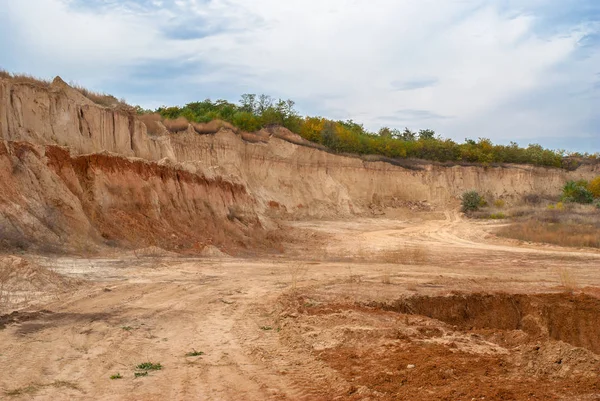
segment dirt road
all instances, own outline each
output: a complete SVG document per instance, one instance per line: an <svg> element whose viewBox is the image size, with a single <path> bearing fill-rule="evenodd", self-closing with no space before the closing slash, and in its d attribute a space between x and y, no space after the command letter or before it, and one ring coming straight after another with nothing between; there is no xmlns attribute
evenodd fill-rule
<svg viewBox="0 0 600 401"><path fill-rule="evenodd" d="M449 400L496 399L600 399L600 303L594 295L600 294L600 252L507 242L492 236L493 225L461 220L456 212L408 214L405 220L361 219L350 221L294 222L293 227L303 233L303 240L290 247L285 256L249 259L217 258L137 257L127 254L101 259L31 258L32 262L85 281L66 291L0 319L0 389L0 399L213 400L445 399ZM162 365L160 370L142 370L135 367L146 362Z"/></svg>

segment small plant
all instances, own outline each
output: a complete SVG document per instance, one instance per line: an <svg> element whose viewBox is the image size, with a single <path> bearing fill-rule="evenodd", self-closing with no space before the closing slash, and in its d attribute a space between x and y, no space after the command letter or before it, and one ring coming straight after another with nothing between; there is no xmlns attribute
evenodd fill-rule
<svg viewBox="0 0 600 401"><path fill-rule="evenodd" d="M461 198L462 202L462 211L465 212L474 211L478 210L483 200L477 191L473 190L464 192Z"/></svg>
<svg viewBox="0 0 600 401"><path fill-rule="evenodd" d="M121 328L126 331L130 331L133 330L133 327L129 326L125 326L121 327Z"/></svg>
<svg viewBox="0 0 600 401"><path fill-rule="evenodd" d="M491 219L505 219L506 217L506 215L504 213L500 212L498 213L492 213L490 216Z"/></svg>
<svg viewBox="0 0 600 401"><path fill-rule="evenodd" d="M595 203L595 207L598 209L600 209L600 200Z"/></svg>
<svg viewBox="0 0 600 401"><path fill-rule="evenodd" d="M122 377L123 376L119 373L112 375L110 377L111 380L121 379Z"/></svg>
<svg viewBox="0 0 600 401"><path fill-rule="evenodd" d="M290 278L290 283L291 291L295 293L297 290L298 282L301 281L306 274L308 270L307 266L301 262L296 262L291 264L287 267Z"/></svg>
<svg viewBox="0 0 600 401"><path fill-rule="evenodd" d="M134 377L143 377L148 376L148 371L144 371L142 372L136 372L134 373Z"/></svg>
<svg viewBox="0 0 600 401"><path fill-rule="evenodd" d="M503 208L506 204L506 202L502 199L498 199L494 201L494 206L497 208Z"/></svg>
<svg viewBox="0 0 600 401"><path fill-rule="evenodd" d="M150 362L144 362L146 363L142 363L136 366L136 370L137 369L145 371L156 370L160 370L162 369L162 365L159 363L155 364Z"/></svg>
<svg viewBox="0 0 600 401"><path fill-rule="evenodd" d="M187 357L192 357L204 355L204 352L200 351L193 350L192 352L189 352L184 355Z"/></svg>
<svg viewBox="0 0 600 401"><path fill-rule="evenodd" d="M270 326L261 326L260 328L265 331L269 331L274 329Z"/></svg>
<svg viewBox="0 0 600 401"><path fill-rule="evenodd" d="M381 280L382 283L385 284L391 284L391 275L390 271L386 269L383 273Z"/></svg>
<svg viewBox="0 0 600 401"><path fill-rule="evenodd" d="M572 293L572 292L576 291L578 287L577 283L575 279L569 270L565 268L561 268L558 272L559 274L559 278L561 286L567 291Z"/></svg>

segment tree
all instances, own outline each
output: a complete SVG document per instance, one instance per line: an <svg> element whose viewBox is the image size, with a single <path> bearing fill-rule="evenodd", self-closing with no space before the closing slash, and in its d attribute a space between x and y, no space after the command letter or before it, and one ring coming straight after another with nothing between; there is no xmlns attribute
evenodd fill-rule
<svg viewBox="0 0 600 401"><path fill-rule="evenodd" d="M392 130L388 127L383 127L379 130L378 134L379 136L387 138L391 138L392 136Z"/></svg>
<svg viewBox="0 0 600 401"><path fill-rule="evenodd" d="M241 97L240 103L241 107L240 106L241 111L242 111L250 113L255 113L256 109L256 95L254 94L243 94Z"/></svg>
<svg viewBox="0 0 600 401"><path fill-rule="evenodd" d="M419 139L422 140L435 139L435 131L430 129L423 129L419 131Z"/></svg>
<svg viewBox="0 0 600 401"><path fill-rule="evenodd" d="M273 98L270 96L263 94L261 94L258 99L255 112L256 114L261 115L264 113L273 106Z"/></svg>
<svg viewBox="0 0 600 401"><path fill-rule="evenodd" d="M407 127L406 126L403 132L402 131L401 139L407 141L414 141L416 138L416 133L412 131Z"/></svg>
<svg viewBox="0 0 600 401"><path fill-rule="evenodd" d="M334 150L339 150L339 138L336 131L336 124L331 121L326 121L323 128L321 132L322 142L326 146Z"/></svg>

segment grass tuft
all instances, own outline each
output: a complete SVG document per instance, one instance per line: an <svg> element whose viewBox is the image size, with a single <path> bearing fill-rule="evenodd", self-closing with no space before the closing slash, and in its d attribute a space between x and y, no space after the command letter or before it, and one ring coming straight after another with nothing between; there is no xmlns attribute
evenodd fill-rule
<svg viewBox="0 0 600 401"><path fill-rule="evenodd" d="M143 370L143 371L160 370L162 369L162 365L159 363L155 364L151 362L144 362L146 363L142 363L136 366L136 369Z"/></svg>

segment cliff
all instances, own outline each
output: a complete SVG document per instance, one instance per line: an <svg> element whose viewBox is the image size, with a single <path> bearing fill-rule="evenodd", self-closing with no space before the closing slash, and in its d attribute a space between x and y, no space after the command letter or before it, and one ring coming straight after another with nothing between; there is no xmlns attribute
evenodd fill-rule
<svg viewBox="0 0 600 401"><path fill-rule="evenodd" d="M500 167L445 167L425 163L420 170L408 169L388 163L332 154L312 147L294 144L279 137L294 135L288 132L260 132L261 141L247 141L230 129L224 128L213 134L199 134L191 127L185 132L155 136L149 135L144 124L129 112L99 106L58 78L49 86L0 79L0 233L5 243L18 244L32 238L39 244L76 248L93 244L159 245L173 249L195 249L211 242L229 248L257 246L264 241L265 216L289 218L335 217L366 213L373 207L397 206L404 201L427 201L441 206L456 205L458 196L467 189L476 189L495 198L513 199L528 193L555 195L567 179L588 178L600 174L598 166L586 166L572 172L556 169L515 165Z"/></svg>

